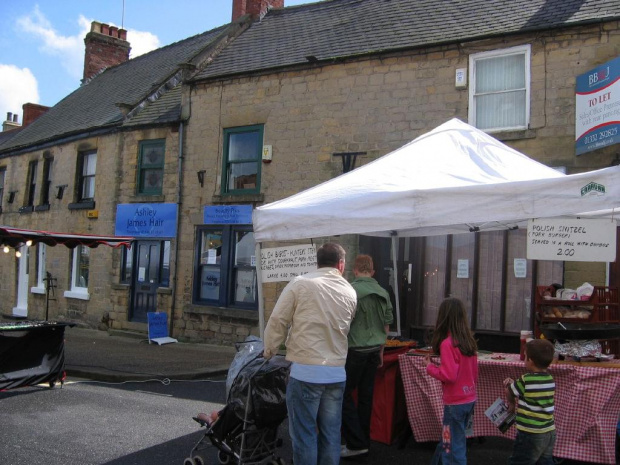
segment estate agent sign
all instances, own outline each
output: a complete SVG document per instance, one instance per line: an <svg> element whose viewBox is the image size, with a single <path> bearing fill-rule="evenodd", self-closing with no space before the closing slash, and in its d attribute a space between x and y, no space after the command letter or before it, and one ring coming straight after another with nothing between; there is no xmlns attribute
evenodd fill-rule
<svg viewBox="0 0 620 465"><path fill-rule="evenodd" d="M584 153L620 142L620 56L577 77L576 82L576 126L575 130L576 146L576 156Z"/></svg>

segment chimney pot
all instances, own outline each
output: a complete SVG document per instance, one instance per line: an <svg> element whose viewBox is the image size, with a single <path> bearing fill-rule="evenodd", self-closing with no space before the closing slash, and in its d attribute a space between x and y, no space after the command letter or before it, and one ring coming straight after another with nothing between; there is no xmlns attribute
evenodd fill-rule
<svg viewBox="0 0 620 465"><path fill-rule="evenodd" d="M101 26L101 31L100 29L101 34L105 35L109 35L110 31L110 26L107 24L102 23Z"/></svg>
<svg viewBox="0 0 620 465"><path fill-rule="evenodd" d="M127 30L123 29L119 29L119 38L122 40L127 40Z"/></svg>
<svg viewBox="0 0 620 465"><path fill-rule="evenodd" d="M7 112L7 121L11 121L12 119L12 112Z"/></svg>
<svg viewBox="0 0 620 465"><path fill-rule="evenodd" d="M18 114L14 114L13 117L13 122L18 123Z"/></svg>
<svg viewBox="0 0 620 465"><path fill-rule="evenodd" d="M118 27L112 26L110 26L109 29L109 35L112 37L119 38L118 29Z"/></svg>

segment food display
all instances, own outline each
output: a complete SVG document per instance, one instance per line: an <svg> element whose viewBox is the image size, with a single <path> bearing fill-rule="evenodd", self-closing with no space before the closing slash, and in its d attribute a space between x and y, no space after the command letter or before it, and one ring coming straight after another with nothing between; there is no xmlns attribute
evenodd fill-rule
<svg viewBox="0 0 620 465"><path fill-rule="evenodd" d="M413 340L406 340L394 339L388 338L385 344L385 347L388 348L411 347L416 346L417 342Z"/></svg>

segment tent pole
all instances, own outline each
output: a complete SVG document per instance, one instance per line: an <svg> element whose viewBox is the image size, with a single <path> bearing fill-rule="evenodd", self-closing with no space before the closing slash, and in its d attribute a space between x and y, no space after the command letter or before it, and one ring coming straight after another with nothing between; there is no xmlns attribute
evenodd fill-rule
<svg viewBox="0 0 620 465"><path fill-rule="evenodd" d="M398 237L396 232L393 232L391 238L391 244L393 264L393 284L392 282L395 297L397 329L397 336L401 336L400 308L399 289L399 282L397 268L397 245Z"/></svg>
<svg viewBox="0 0 620 465"><path fill-rule="evenodd" d="M262 283L261 260L261 243L257 242L255 246L255 253L256 267L257 279L258 301L259 327L260 335L260 339L264 340L265 319L264 318L264 308Z"/></svg>

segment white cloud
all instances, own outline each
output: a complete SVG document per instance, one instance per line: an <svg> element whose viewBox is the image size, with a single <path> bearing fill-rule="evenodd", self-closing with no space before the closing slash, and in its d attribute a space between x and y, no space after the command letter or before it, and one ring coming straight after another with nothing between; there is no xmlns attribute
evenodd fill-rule
<svg viewBox="0 0 620 465"><path fill-rule="evenodd" d="M64 36L58 33L47 19L40 11L37 5L35 8L30 15L19 18L17 22L17 27L23 31L31 34L41 41L40 50L42 53L59 58L62 66L73 79L81 79L83 72L84 46L83 38L90 28L90 24L80 15L79 24L81 29L76 35L70 36Z"/></svg>
<svg viewBox="0 0 620 465"><path fill-rule="evenodd" d="M159 38L155 35L149 32L140 31L129 29L127 35L127 39L130 43L131 48L130 57L134 58L140 55L144 54L161 47Z"/></svg>
<svg viewBox="0 0 620 465"><path fill-rule="evenodd" d="M19 68L12 65L0 64L0 120L5 122L7 112L10 112L19 114L19 123L22 124L22 105L25 103L39 103L39 97L37 80L28 68Z"/></svg>

